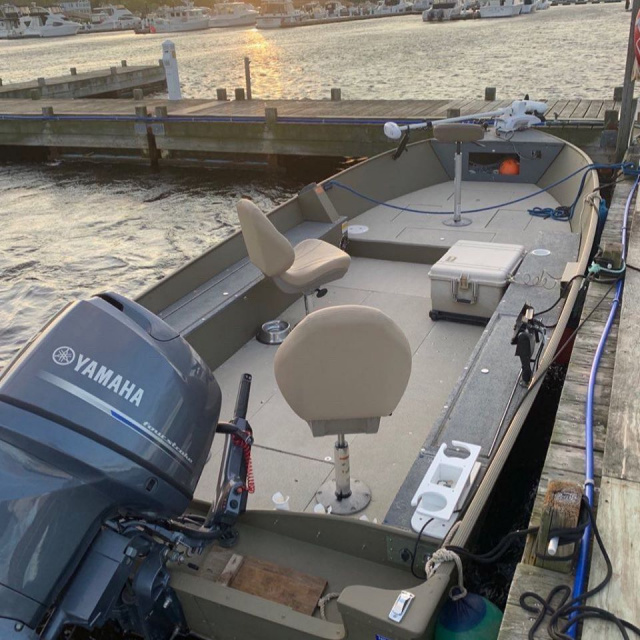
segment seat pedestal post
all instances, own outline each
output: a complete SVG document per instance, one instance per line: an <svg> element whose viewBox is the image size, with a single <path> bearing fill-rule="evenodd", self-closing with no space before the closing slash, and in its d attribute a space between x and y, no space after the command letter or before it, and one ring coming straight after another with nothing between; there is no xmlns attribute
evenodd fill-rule
<svg viewBox="0 0 640 640"><path fill-rule="evenodd" d="M462 150L460 142L456 142L456 152L454 156L454 216L444 221L443 224L447 226L460 227L470 225L472 221L467 218L462 218L461 213L462 168Z"/></svg>
<svg viewBox="0 0 640 640"><path fill-rule="evenodd" d="M347 515L356 513L366 508L371 499L371 492L366 484L356 479L351 480L350 475L349 447L343 434L339 434L335 444L334 455L335 478L324 483L316 493L316 501L326 509L331 508L331 514Z"/></svg>

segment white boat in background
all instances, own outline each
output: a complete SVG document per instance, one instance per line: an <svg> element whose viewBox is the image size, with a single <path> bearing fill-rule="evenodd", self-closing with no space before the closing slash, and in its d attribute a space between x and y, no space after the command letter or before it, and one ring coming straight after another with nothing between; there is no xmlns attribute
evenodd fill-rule
<svg viewBox="0 0 640 640"><path fill-rule="evenodd" d="M0 39L7 39L20 37L20 13L17 7L13 5L5 4L0 6Z"/></svg>
<svg viewBox="0 0 640 640"><path fill-rule="evenodd" d="M61 13L54 13L50 10L33 4L26 8L22 8L22 14L20 18L19 37L27 38L46 37L60 37L76 35L82 26L81 24L68 19Z"/></svg>
<svg viewBox="0 0 640 640"><path fill-rule="evenodd" d="M223 2L214 6L213 11L209 19L209 26L214 28L249 26L255 25L259 14L252 4L241 2Z"/></svg>
<svg viewBox="0 0 640 640"><path fill-rule="evenodd" d="M521 13L526 14L534 13L538 8L539 3L538 0L523 0L522 8Z"/></svg>
<svg viewBox="0 0 640 640"><path fill-rule="evenodd" d="M257 18L257 29L268 29L279 28L283 26L293 24L302 20L303 14L295 10L291 0L265 0L261 6L260 12Z"/></svg>
<svg viewBox="0 0 640 640"><path fill-rule="evenodd" d="M155 29L155 33L169 33L201 30L208 29L210 20L209 16L203 8L195 7L192 2L185 1L183 6L171 7L167 6L161 7L149 18L149 25L150 29Z"/></svg>
<svg viewBox="0 0 640 640"><path fill-rule="evenodd" d="M413 4L413 11L416 12L418 11L423 12L429 9L433 5L433 0L416 0Z"/></svg>
<svg viewBox="0 0 640 640"><path fill-rule="evenodd" d="M538 3L536 10L540 11L548 9L551 5L549 1L550 0L540 0Z"/></svg>
<svg viewBox="0 0 640 640"><path fill-rule="evenodd" d="M340 1L334 0L330 2L326 2L324 6L327 13L327 17L331 18L336 17L340 17L349 15L349 11Z"/></svg>
<svg viewBox="0 0 640 640"><path fill-rule="evenodd" d="M321 20L328 18L328 13L324 6L323 6L318 2L311 2L303 5L302 10L305 15L305 19Z"/></svg>
<svg viewBox="0 0 640 640"><path fill-rule="evenodd" d="M412 11L413 5L403 0L380 0L374 11L374 14L379 15L387 15L392 14L407 13Z"/></svg>
<svg viewBox="0 0 640 640"><path fill-rule="evenodd" d="M462 11L466 8L466 4L461 0L434 0L432 6L423 12L422 19L425 22L435 22L448 21L461 15Z"/></svg>
<svg viewBox="0 0 640 640"><path fill-rule="evenodd" d="M489 1L479 7L479 11L481 18L491 18L512 17L518 15L522 12L523 4L516 0L487 0Z"/></svg>
<svg viewBox="0 0 640 640"><path fill-rule="evenodd" d="M107 5L94 8L91 15L91 22L81 28L81 33L91 33L133 30L141 26L141 19L136 16L123 6Z"/></svg>

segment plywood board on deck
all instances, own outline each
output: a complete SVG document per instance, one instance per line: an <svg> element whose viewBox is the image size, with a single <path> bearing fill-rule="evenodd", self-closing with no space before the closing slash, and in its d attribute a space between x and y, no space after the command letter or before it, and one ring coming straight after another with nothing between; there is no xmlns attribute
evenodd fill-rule
<svg viewBox="0 0 640 640"><path fill-rule="evenodd" d="M232 588L278 603L288 606L303 614L312 615L327 584L325 579L306 574L265 561L250 557L245 557L244 561L230 583Z"/></svg>

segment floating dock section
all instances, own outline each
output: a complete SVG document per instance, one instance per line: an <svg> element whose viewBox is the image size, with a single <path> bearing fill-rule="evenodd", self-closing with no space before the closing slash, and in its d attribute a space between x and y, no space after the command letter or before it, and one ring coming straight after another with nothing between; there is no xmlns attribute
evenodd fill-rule
<svg viewBox="0 0 640 640"><path fill-rule="evenodd" d="M382 125L390 119L400 124L489 111L510 105L513 100L340 100L340 91L333 89L333 100L215 100L195 99L170 101L165 99L123 100L60 100L54 99L0 100L0 156L16 158L22 148L46 155L134 161L152 164L193 164L203 166L234 163L277 168L303 157L353 158L370 157L394 147L395 143L384 136ZM613 100L558 100L550 102L548 131L579 146L597 160L610 160L609 137L614 147L620 102ZM428 131L417 131L411 136L414 141L431 136Z"/></svg>
<svg viewBox="0 0 640 640"><path fill-rule="evenodd" d="M162 64L141 66L129 66L126 60L122 60L120 65L101 70L78 73L76 68L71 68L68 75L46 78L39 78L32 81L17 83L4 83L0 79L0 99L61 99L123 97L132 96L135 89L142 90L143 94L158 92L166 90L165 70Z"/></svg>

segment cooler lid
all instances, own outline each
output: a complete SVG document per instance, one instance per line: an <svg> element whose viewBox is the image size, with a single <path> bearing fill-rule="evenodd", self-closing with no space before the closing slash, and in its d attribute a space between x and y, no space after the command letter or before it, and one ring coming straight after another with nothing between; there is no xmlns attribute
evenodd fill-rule
<svg viewBox="0 0 640 640"><path fill-rule="evenodd" d="M458 280L463 274L472 282L494 286L504 286L509 276L513 275L525 253L525 248L521 245L493 243L461 240L456 242L438 262L433 265L429 273L430 279L443 280Z"/></svg>

